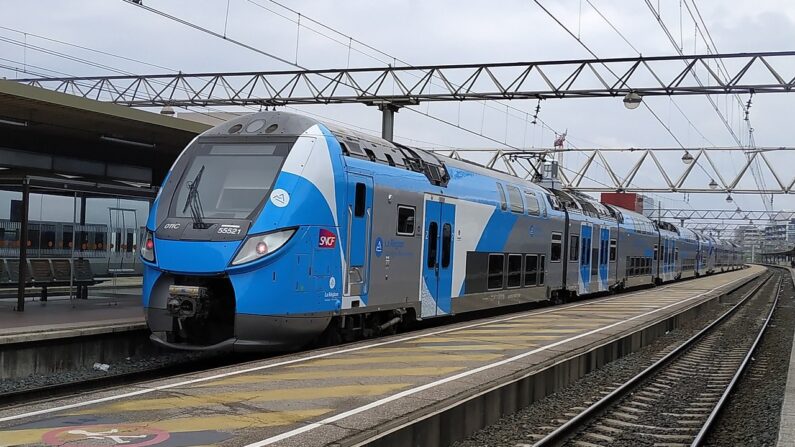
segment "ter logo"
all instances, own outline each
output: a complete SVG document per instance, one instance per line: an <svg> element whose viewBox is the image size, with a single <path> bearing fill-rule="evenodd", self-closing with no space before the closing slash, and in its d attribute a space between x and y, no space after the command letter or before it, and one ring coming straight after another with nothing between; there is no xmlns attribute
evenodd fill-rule
<svg viewBox="0 0 795 447"><path fill-rule="evenodd" d="M318 247L323 248L334 248L336 244L336 240L337 236L331 231L324 229L320 229Z"/></svg>

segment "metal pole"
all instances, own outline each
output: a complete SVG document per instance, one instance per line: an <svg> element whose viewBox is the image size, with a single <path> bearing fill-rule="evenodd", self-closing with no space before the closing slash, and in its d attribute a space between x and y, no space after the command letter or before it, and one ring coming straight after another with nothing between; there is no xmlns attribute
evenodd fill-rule
<svg viewBox="0 0 795 447"><path fill-rule="evenodd" d="M388 141L393 141L394 135L394 115L398 109L398 108L393 105L389 104L384 104L379 107L382 112L382 138Z"/></svg>
<svg viewBox="0 0 795 447"><path fill-rule="evenodd" d="M28 217L29 211L30 187L27 179L23 179L22 190L22 207L20 219L19 254L18 283L18 290L16 311L23 312L25 304L25 291L27 266L27 247L29 219Z"/></svg>

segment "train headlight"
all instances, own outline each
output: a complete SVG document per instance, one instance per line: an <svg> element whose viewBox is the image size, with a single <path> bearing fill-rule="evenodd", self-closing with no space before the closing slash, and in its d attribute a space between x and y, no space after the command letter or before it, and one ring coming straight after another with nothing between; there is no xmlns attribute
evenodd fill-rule
<svg viewBox="0 0 795 447"><path fill-rule="evenodd" d="M264 234L249 236L244 243L232 262L232 265L241 265L253 261L276 251L289 241L296 231L296 228L290 229Z"/></svg>
<svg viewBox="0 0 795 447"><path fill-rule="evenodd" d="M147 229L145 232L143 244L141 244L140 253L143 259L149 262L155 262L154 241L154 237L153 232Z"/></svg>

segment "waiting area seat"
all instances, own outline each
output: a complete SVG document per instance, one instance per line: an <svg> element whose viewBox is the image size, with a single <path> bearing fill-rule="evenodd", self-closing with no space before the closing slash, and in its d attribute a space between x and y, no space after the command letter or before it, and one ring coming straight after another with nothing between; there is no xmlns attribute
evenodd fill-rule
<svg viewBox="0 0 795 447"><path fill-rule="evenodd" d="M24 264L25 285L28 286L41 288L41 300L46 302L48 294L48 287L67 286L72 286L76 288L76 296L80 299L88 299L88 286L94 285L100 282L95 279L88 260L80 258L72 260L68 259L46 259L34 258ZM18 259L0 259L0 287L16 287L19 283L20 264Z"/></svg>

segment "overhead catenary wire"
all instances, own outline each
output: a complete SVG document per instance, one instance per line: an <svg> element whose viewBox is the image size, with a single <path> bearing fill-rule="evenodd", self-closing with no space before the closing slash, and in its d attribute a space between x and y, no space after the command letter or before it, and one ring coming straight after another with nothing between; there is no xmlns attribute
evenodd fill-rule
<svg viewBox="0 0 795 447"><path fill-rule="evenodd" d="M408 67L414 67L414 65L401 58L392 55L346 33L298 11L275 0L267 0L271 3L278 6L302 19L303 23L264 5L256 0L247 0L248 3L293 23L341 45L348 49L347 67L350 65L350 51L352 50L383 64L395 66L399 63ZM521 120L527 112L511 105L495 101L520 115L508 114L508 116ZM322 28L341 37L342 40L306 25L306 22L313 23ZM382 59L352 46L353 42L387 59ZM484 108L500 111L497 107L492 105L487 101L482 101ZM556 134L560 133L539 118L541 125ZM453 123L442 119L450 126L468 131L458 123ZM573 137L585 141L584 139Z"/></svg>
<svg viewBox="0 0 795 447"><path fill-rule="evenodd" d="M577 36L550 11L541 4L539 0L533 0L537 5L570 36L576 40L590 55L596 59L600 59L597 55L581 38ZM668 125L666 125L658 115L648 104L644 102L643 105L653 116L657 121L669 134L675 141L680 148L684 149L685 147L673 132ZM617 80L621 78L608 67L603 64L603 65ZM598 161L594 161L598 166L602 166ZM607 21L605 17L601 13L599 14ZM630 44L630 48L636 48ZM703 166L698 166L703 170L704 170ZM660 197L655 194L659 201ZM611 25L617 31L615 27Z"/></svg>

